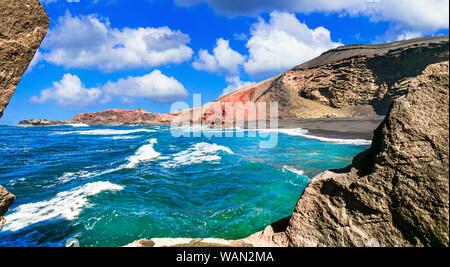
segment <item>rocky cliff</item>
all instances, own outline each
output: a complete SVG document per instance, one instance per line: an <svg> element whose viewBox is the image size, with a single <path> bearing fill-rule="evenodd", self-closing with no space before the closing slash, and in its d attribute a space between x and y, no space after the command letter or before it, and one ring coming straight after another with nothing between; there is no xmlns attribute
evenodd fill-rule
<svg viewBox="0 0 450 267"><path fill-rule="evenodd" d="M312 180L301 197L287 227L286 234L291 246L364 246L369 245L392 246L449 246L449 240L449 111L449 64L446 62L429 66L416 78L405 82L401 87L407 94L394 101L385 120L376 131L371 148L356 157L350 167L340 170L328 171L319 175Z"/></svg>
<svg viewBox="0 0 450 267"><path fill-rule="evenodd" d="M47 31L49 24L49 20L43 7L38 0L0 0L0 118L2 117L3 111L8 104L22 76L26 71ZM8 193L4 188L0 186L0 230L4 223L3 215L5 214L15 198L12 194Z"/></svg>
<svg viewBox="0 0 450 267"><path fill-rule="evenodd" d="M279 119L307 118L338 117L349 117L385 115L393 100L405 94L402 85L418 75L430 64L449 61L449 36L439 37L423 38L378 45L350 45L331 50L312 60L296 67L274 78L240 89L203 106L202 115L202 120L209 118L217 119L221 117L224 103L230 103L235 106L252 102L277 102L279 107ZM240 119L252 119L244 116Z"/></svg>
<svg viewBox="0 0 450 267"><path fill-rule="evenodd" d="M46 34L49 24L49 20L44 8L38 0L0 0L0 96L0 118L3 114L3 111L8 104L23 74L24 74Z"/></svg>

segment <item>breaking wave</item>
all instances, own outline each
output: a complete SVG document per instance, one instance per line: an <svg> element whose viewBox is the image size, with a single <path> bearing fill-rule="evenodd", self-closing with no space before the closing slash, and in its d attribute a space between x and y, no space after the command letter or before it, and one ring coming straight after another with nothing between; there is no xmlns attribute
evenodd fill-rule
<svg viewBox="0 0 450 267"><path fill-rule="evenodd" d="M186 150L173 155L173 159L169 161L161 163L164 168L173 168L179 166L198 164L205 162L221 161L221 157L217 153L220 151L225 152L229 154L234 154L228 147L202 142L203 143L198 143L194 145L190 148Z"/></svg>
<svg viewBox="0 0 450 267"><path fill-rule="evenodd" d="M55 197L47 201L43 201L29 204L22 205L12 210L12 213L6 216L7 222L4 227L4 231L17 231L33 224L53 219L59 219L74 220L80 214L84 207L88 205L88 197L91 196L96 195L104 191L118 191L123 190L123 187L109 182L95 182L67 191L58 193Z"/></svg>
<svg viewBox="0 0 450 267"><path fill-rule="evenodd" d="M123 167L128 168L134 168L138 164L143 161L147 161L151 160L160 156L160 155L161 154L154 150L154 144L157 143L157 139L151 139L149 144L144 145L140 147L134 155L128 158L129 163Z"/></svg>

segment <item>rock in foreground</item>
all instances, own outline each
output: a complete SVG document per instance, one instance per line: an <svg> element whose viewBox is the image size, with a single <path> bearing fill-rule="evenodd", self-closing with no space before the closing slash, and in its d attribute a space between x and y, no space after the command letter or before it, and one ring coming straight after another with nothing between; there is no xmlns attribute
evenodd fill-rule
<svg viewBox="0 0 450 267"><path fill-rule="evenodd" d="M449 63L445 62L427 67L423 74L403 85L409 93L394 102L385 120L376 131L372 147L355 158L352 165L345 170L328 171L315 177L306 188L297 205L287 228L286 234L291 246L366 246L370 245L391 246L449 246L449 240L449 121Z"/></svg>
<svg viewBox="0 0 450 267"><path fill-rule="evenodd" d="M1 186L0 187L0 230L1 230L5 222L6 222L3 216L7 212L9 208L13 203L15 199L15 196L9 193L6 189Z"/></svg>
<svg viewBox="0 0 450 267"><path fill-rule="evenodd" d="M47 32L49 24L49 20L44 8L38 0L0 0L0 118L2 117L3 111L8 104L10 99L14 93L17 85L28 67Z"/></svg>

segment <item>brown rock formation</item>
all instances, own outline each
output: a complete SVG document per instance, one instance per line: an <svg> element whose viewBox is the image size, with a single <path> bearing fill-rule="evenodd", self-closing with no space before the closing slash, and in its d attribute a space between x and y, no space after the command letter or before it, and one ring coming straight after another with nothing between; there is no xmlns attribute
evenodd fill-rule
<svg viewBox="0 0 450 267"><path fill-rule="evenodd" d="M8 104L22 76L27 69L47 31L49 24L49 20L44 8L38 0L0 0L0 118L2 117L3 111Z"/></svg>
<svg viewBox="0 0 450 267"><path fill-rule="evenodd" d="M129 110L113 109L92 113L85 113L77 115L73 117L72 122L78 123L82 123L90 125L149 125L168 124L177 116L174 114L166 114L152 113L141 109L133 110Z"/></svg>
<svg viewBox="0 0 450 267"><path fill-rule="evenodd" d="M449 57L449 36L440 37L422 38L379 45L355 45L345 46L329 51L318 57L278 76L262 82L240 89L203 106L201 111L202 121L209 119L214 120L223 119L225 103L229 103L233 106L238 107L249 102L277 102L279 106L279 119L338 117L351 117L385 115L393 100L406 93L401 85L419 74L430 64L448 61ZM255 118L256 116L242 115L238 120ZM199 118L190 116L194 122ZM185 112L185 118L189 115Z"/></svg>
<svg viewBox="0 0 450 267"><path fill-rule="evenodd" d="M3 216L8 210L10 206L11 206L15 199L15 196L9 193L6 189L1 186L0 187L0 230L1 230L5 222L5 220Z"/></svg>
<svg viewBox="0 0 450 267"><path fill-rule="evenodd" d="M392 246L449 246L449 240L449 121L449 63L445 62L428 66L421 75L400 85L400 89L408 93L404 96L395 100L385 120L376 131L372 147L355 158L353 164L346 169L326 172L315 177L306 188L297 205L287 228L286 234L291 246L364 246L369 245Z"/></svg>

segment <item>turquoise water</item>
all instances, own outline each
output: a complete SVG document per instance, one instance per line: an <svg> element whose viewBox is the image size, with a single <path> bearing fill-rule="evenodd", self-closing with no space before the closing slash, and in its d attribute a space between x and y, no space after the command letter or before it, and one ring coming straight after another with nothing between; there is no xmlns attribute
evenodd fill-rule
<svg viewBox="0 0 450 267"><path fill-rule="evenodd" d="M0 184L16 195L17 199L7 214L7 223L0 234L0 246L65 246L66 239L77 238L82 246L123 246L137 239L160 237L215 237L229 239L242 238L261 230L271 223L290 215L300 195L311 177L327 169L344 167L349 164L354 156L368 147L360 145L331 143L307 137L300 131L279 132L276 147L261 148L260 144L266 137L245 132L226 130L234 134L244 134L244 137L173 137L168 127L78 127L68 126L31 128L0 126Z"/></svg>

